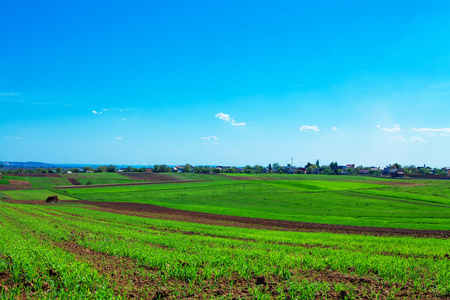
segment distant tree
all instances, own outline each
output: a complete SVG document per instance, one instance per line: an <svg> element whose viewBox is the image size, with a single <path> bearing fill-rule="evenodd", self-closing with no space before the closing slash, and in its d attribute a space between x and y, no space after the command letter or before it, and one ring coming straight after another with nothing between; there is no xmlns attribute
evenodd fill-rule
<svg viewBox="0 0 450 300"><path fill-rule="evenodd" d="M192 166L191 165L187 163L186 165L185 163L184 172L187 173L191 173L192 169Z"/></svg>
<svg viewBox="0 0 450 300"><path fill-rule="evenodd" d="M106 171L109 172L116 172L117 168L117 167L111 164L110 165L106 167Z"/></svg>
<svg viewBox="0 0 450 300"><path fill-rule="evenodd" d="M244 173L251 174L252 172L252 167L248 165L247 164L244 168Z"/></svg>
<svg viewBox="0 0 450 300"><path fill-rule="evenodd" d="M267 168L270 174L271 172L272 174L272 166L270 163Z"/></svg>
<svg viewBox="0 0 450 300"><path fill-rule="evenodd" d="M133 168L131 166L127 166L126 171L127 172L131 172Z"/></svg>
<svg viewBox="0 0 450 300"><path fill-rule="evenodd" d="M43 174L47 174L48 172L47 168L46 170L45 168L42 172Z"/></svg>
<svg viewBox="0 0 450 300"><path fill-rule="evenodd" d="M399 164L397 163L395 163L391 166L396 169L401 169L402 166Z"/></svg>
<svg viewBox="0 0 450 300"><path fill-rule="evenodd" d="M147 168L146 167L142 167L140 168L141 172L146 172L147 170Z"/></svg>
<svg viewBox="0 0 450 300"><path fill-rule="evenodd" d="M320 168L320 164L319 159L317 159L315 165Z"/></svg>
<svg viewBox="0 0 450 300"><path fill-rule="evenodd" d="M253 168L256 173L262 173L264 168L263 167L259 165L255 165L254 168Z"/></svg>
<svg viewBox="0 0 450 300"><path fill-rule="evenodd" d="M62 173L63 169L60 167L58 167L55 169L57 173Z"/></svg>
<svg viewBox="0 0 450 300"><path fill-rule="evenodd" d="M85 166L83 169L85 172L90 171L94 171L94 169L93 168L89 166Z"/></svg>
<svg viewBox="0 0 450 300"><path fill-rule="evenodd" d="M104 166L99 166L96 171L97 172L106 172L106 167Z"/></svg>
<svg viewBox="0 0 450 300"><path fill-rule="evenodd" d="M80 173L80 169L78 168L73 168L70 170L74 173Z"/></svg>
<svg viewBox="0 0 450 300"><path fill-rule="evenodd" d="M275 172L279 170L280 168L280 167L279 163L275 162L277 163L273 163L273 169Z"/></svg>

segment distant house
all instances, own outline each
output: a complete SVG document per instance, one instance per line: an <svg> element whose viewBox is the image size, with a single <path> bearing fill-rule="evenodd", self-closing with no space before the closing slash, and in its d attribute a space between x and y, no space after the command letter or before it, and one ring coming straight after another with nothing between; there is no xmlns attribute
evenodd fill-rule
<svg viewBox="0 0 450 300"><path fill-rule="evenodd" d="M355 164L348 164L347 163L346 168L355 168Z"/></svg>
<svg viewBox="0 0 450 300"><path fill-rule="evenodd" d="M403 169L391 169L389 172L390 177L393 178L403 178L405 174Z"/></svg>
<svg viewBox="0 0 450 300"><path fill-rule="evenodd" d="M288 169L286 173L289 174L295 174L295 170L293 169Z"/></svg>
<svg viewBox="0 0 450 300"><path fill-rule="evenodd" d="M306 174L306 168L299 168L296 170L297 174Z"/></svg>
<svg viewBox="0 0 450 300"><path fill-rule="evenodd" d="M73 173L70 171L65 172L68 174L69 174Z"/></svg>
<svg viewBox="0 0 450 300"><path fill-rule="evenodd" d="M86 171L86 173L94 173L94 171Z"/></svg>
<svg viewBox="0 0 450 300"><path fill-rule="evenodd" d="M362 169L358 172L362 175L369 175L369 171L371 170L369 170Z"/></svg>

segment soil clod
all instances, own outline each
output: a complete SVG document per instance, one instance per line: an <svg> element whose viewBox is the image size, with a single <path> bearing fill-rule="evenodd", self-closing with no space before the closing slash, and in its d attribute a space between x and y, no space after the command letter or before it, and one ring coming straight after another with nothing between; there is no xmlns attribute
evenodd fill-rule
<svg viewBox="0 0 450 300"><path fill-rule="evenodd" d="M49 196L46 200L47 203L59 203L60 201L58 197L59 196L54 195L56 196Z"/></svg>
<svg viewBox="0 0 450 300"><path fill-rule="evenodd" d="M264 276L260 276L256 278L256 284L259 285L266 285L267 283L266 278Z"/></svg>

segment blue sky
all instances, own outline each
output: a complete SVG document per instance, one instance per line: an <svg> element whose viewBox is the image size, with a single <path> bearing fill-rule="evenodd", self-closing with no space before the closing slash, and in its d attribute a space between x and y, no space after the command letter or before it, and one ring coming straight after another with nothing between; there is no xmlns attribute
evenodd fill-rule
<svg viewBox="0 0 450 300"><path fill-rule="evenodd" d="M40 161L52 163L111 164L197 164L230 165L289 163L292 156L297 166L320 159L322 165L332 162L384 166L395 162L411 165L450 166L450 38L450 1L411 2L407 1L270 1L14 1L5 0L0 11L0 161Z"/></svg>

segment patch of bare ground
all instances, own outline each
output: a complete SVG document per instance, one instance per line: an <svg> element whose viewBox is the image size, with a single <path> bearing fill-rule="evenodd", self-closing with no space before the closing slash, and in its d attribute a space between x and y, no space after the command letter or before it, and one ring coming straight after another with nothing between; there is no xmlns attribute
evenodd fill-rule
<svg viewBox="0 0 450 300"><path fill-rule="evenodd" d="M161 271L156 267L151 267L144 265L133 259L111 255L88 249L72 242L62 242L55 245L75 255L77 259L89 263L94 268L106 276L115 284L116 294L121 294L130 299L214 299L218 297L224 297L232 299L254 299L252 292L257 289L272 298L292 299L289 295L290 291L289 282L326 282L330 288L327 292L317 292L315 299L343 299L350 294L357 299L372 299L376 294L380 300L392 297L399 299L446 299L431 293L417 291L410 285L391 284L380 281L375 273L370 277L362 277L329 270L290 270L290 279L277 275L259 276L255 273L248 278L243 278L237 274L216 279L199 279L189 282L173 279L165 279ZM346 289L335 289L335 284L342 284ZM202 271L200 267L197 274L201 277ZM186 263L182 263L181 268L189 265ZM353 272L353 268L349 268L347 272Z"/></svg>
<svg viewBox="0 0 450 300"><path fill-rule="evenodd" d="M7 176L11 176L28 177L63 177L59 174L57 173L49 173L45 174L7 174Z"/></svg>
<svg viewBox="0 0 450 300"><path fill-rule="evenodd" d="M74 178L67 178L68 181L73 185L78 186L82 184L76 179Z"/></svg>
<svg viewBox="0 0 450 300"><path fill-rule="evenodd" d="M154 173L122 173L121 175L125 176L133 180L145 180L149 182L156 182L175 181L180 181L179 179L172 176L166 174Z"/></svg>
<svg viewBox="0 0 450 300"><path fill-rule="evenodd" d="M9 180L10 185L24 187L28 188L32 188L32 186L29 182L25 181L15 180Z"/></svg>
<svg viewBox="0 0 450 300"><path fill-rule="evenodd" d="M22 186L6 185L0 185L0 191L18 190L29 189L31 189L31 187L26 186Z"/></svg>

